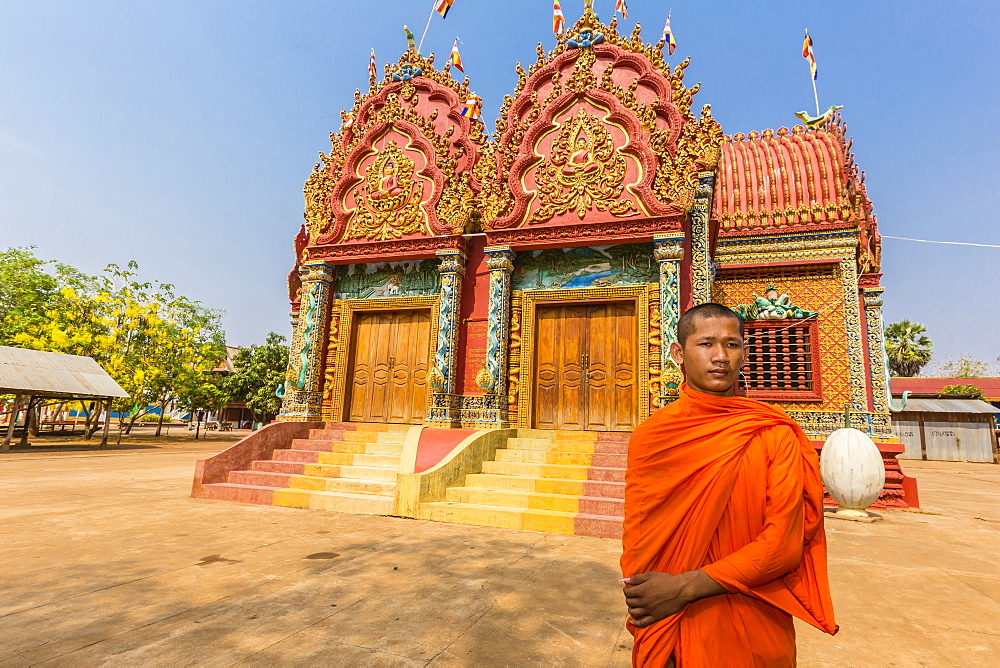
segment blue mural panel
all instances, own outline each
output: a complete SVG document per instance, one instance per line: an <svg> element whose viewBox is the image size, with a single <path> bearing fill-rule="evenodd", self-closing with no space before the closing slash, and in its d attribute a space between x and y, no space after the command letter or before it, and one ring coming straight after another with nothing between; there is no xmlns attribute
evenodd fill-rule
<svg viewBox="0 0 1000 668"><path fill-rule="evenodd" d="M338 299L363 299L437 295L440 290L440 276L437 259L418 260L347 265L338 269L333 298Z"/></svg>
<svg viewBox="0 0 1000 668"><path fill-rule="evenodd" d="M643 243L542 250L522 251L516 253L513 289L518 290L549 289L567 289L656 283L659 279L659 268L653 256L652 243Z"/></svg>

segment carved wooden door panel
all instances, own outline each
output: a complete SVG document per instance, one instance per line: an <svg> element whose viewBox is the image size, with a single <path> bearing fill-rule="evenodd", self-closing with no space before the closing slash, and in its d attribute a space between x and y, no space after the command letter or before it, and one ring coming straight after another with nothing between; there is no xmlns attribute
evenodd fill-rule
<svg viewBox="0 0 1000 668"><path fill-rule="evenodd" d="M353 364L348 417L349 421L372 422L387 422L386 408L389 404L390 386L389 362L392 343L392 329L394 312L371 312L358 314L355 319L352 350Z"/></svg>
<svg viewBox="0 0 1000 668"><path fill-rule="evenodd" d="M430 339L430 314L422 310L393 312L387 311L360 313L355 316L350 360L351 380L349 386L348 420L363 422L420 423L426 414L426 386Z"/></svg>
<svg viewBox="0 0 1000 668"><path fill-rule="evenodd" d="M534 400L534 427L545 429L571 429L608 431L632 429L637 422L636 379L637 342L635 308L634 302L605 302L596 304L539 305L536 310L536 372Z"/></svg>
<svg viewBox="0 0 1000 668"><path fill-rule="evenodd" d="M539 306L536 310L537 327L535 337L537 352L535 403L535 427L545 429L585 429L586 396L583 378L583 354L586 341L586 307L581 305L552 306Z"/></svg>
<svg viewBox="0 0 1000 668"><path fill-rule="evenodd" d="M426 413L426 388L430 340L430 314L425 311L403 311L396 314L393 344L390 361L390 396L388 408L389 422L396 423L418 423L423 421Z"/></svg>
<svg viewBox="0 0 1000 668"><path fill-rule="evenodd" d="M636 382L637 368L637 334L634 302L608 302L590 307L588 315L588 328L587 355L585 359L585 375L587 391L587 421L584 429L602 431L630 430L637 422Z"/></svg>

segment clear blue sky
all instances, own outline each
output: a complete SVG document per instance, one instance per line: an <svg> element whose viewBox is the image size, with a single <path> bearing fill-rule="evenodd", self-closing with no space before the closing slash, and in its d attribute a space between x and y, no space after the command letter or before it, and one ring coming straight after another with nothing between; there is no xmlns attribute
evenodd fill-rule
<svg viewBox="0 0 1000 668"><path fill-rule="evenodd" d="M170 0L115 0L81 1L6 0L0 4L0 246L36 245L39 254L95 273L109 262L139 261L143 278L176 284L178 292L226 310L225 325L231 345L259 343L270 329L288 335L285 277L292 263L291 240L302 219L302 185L357 87L366 87L369 50L374 46L379 64L396 60L405 46L401 27L405 22L420 37L432 0ZM817 46L820 105L842 104L884 235L1000 244L1000 155L994 118L1000 105L1000 2L757 2L629 0L628 31L637 19L647 40L658 40L668 7L679 46L672 62L692 56L687 81L704 83L695 104L709 103L727 133L793 125L795 111L812 108L812 90L800 51L803 29L808 27ZM887 322L906 317L926 324L939 359L966 353L992 362L1000 353L1000 249L930 245L885 239L883 257ZM536 42L552 47L551 0L457 0L447 21L435 16L423 51L435 51L441 63L456 35L473 88L485 98L485 117L494 119L504 94L514 86L516 61L533 62ZM562 0L568 23L578 18L584 0ZM608 20L615 0L594 0L597 13Z"/></svg>

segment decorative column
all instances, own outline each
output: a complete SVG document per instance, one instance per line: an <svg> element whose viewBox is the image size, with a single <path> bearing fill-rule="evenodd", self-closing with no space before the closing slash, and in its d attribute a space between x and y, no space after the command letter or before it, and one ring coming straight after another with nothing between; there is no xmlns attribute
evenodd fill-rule
<svg viewBox="0 0 1000 668"><path fill-rule="evenodd" d="M333 266L319 261L306 263L299 271L302 282L302 301L289 349L289 362L284 384L278 391L283 400L279 419L289 421L312 421L321 419L322 387L322 358L325 329L329 313L330 289L335 270Z"/></svg>
<svg viewBox="0 0 1000 668"><path fill-rule="evenodd" d="M441 276L441 280L437 346L433 365L430 371L430 378L433 390L431 410L429 416L429 422L446 427L458 419L459 408L455 394L455 381L462 277L465 270L465 256L460 250L445 250L436 252L441 261L439 269Z"/></svg>
<svg viewBox="0 0 1000 668"><path fill-rule="evenodd" d="M683 236L654 235L654 256L659 264L660 326L661 330L660 375L660 388L658 406L664 406L678 396L683 377L682 372L670 355L670 344L676 341L677 324L680 316L680 267L683 256Z"/></svg>
<svg viewBox="0 0 1000 668"><path fill-rule="evenodd" d="M506 383L508 368L509 340L511 308L511 278L514 267L514 254L509 246L494 246L485 249L487 265L490 271L489 306L486 356L485 365L476 378L477 383L486 393L483 400L483 415L490 422L500 426L507 425L507 406Z"/></svg>
<svg viewBox="0 0 1000 668"><path fill-rule="evenodd" d="M843 294L849 369L849 382L851 397L851 411L864 413L868 411L868 400L864 364L864 347L862 342L856 258L852 251L849 256L841 259L840 265Z"/></svg>
<svg viewBox="0 0 1000 668"><path fill-rule="evenodd" d="M870 380L872 389L873 413L886 413L890 408L889 393L884 334L884 327L881 311L883 304L882 295L885 289L879 286L875 277L876 286L861 287L865 308L865 316L867 335L868 356L870 371Z"/></svg>
<svg viewBox="0 0 1000 668"><path fill-rule="evenodd" d="M710 255L709 240L709 220L714 189L715 172L700 172L694 200L690 213L691 229L691 241L692 301L694 306L711 301L711 285L714 271Z"/></svg>

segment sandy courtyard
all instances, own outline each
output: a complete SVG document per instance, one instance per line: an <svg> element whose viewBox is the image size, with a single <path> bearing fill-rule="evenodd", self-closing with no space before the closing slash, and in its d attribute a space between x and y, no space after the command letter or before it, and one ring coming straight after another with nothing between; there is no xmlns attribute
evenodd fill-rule
<svg viewBox="0 0 1000 668"><path fill-rule="evenodd" d="M194 460L222 449L233 436L214 435L207 444L180 436L158 446L152 439L107 452L17 450L0 458L0 666L68 665L593 666L628 666L630 645L618 579L619 543L610 540L189 499ZM841 634L832 638L800 625L799 648L801 666L986 666L1000 663L1000 466L919 462L903 464L918 479L924 512L887 512L877 525L829 520L831 582Z"/></svg>

